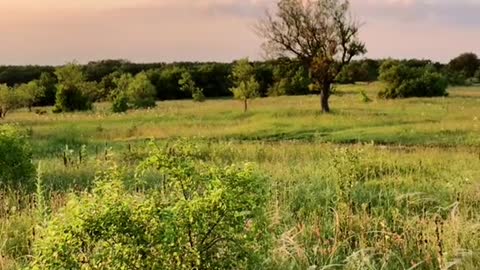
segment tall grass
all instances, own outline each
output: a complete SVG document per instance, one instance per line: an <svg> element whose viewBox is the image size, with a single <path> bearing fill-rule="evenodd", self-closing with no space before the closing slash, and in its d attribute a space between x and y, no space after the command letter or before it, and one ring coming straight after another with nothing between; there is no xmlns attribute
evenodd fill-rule
<svg viewBox="0 0 480 270"><path fill-rule="evenodd" d="M35 151L35 161L42 164L41 187L37 192L24 190L3 190L0 194L0 269L16 269L25 266L29 260L36 227L42 222L39 213L39 193L44 198L42 214L54 213L64 205L70 193L89 192L96 172L112 161L122 166L133 177L136 165L149 154L144 140L154 137L160 146L177 137L185 137L199 145L205 161L213 163L231 163L256 162L261 171L268 175L271 194L268 231L275 240L266 264L269 269L478 269L480 265L480 97L476 88L453 88L449 98L362 102L357 96L362 90L373 98L379 84L347 86L339 89L343 96L333 98L334 114L326 115L318 113L319 99L315 96L266 98L253 101L250 113L241 113L241 104L227 100L212 100L199 104L188 101L162 102L156 109L113 116L105 110L105 104L98 104L96 112L38 116L19 111L6 118L29 131ZM158 174L146 174L145 188L157 188Z"/></svg>

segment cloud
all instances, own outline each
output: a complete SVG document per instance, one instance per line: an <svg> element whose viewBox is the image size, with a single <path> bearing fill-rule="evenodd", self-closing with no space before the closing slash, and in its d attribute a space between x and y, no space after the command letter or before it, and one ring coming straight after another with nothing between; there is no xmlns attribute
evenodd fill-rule
<svg viewBox="0 0 480 270"><path fill-rule="evenodd" d="M354 10L366 21L399 21L406 24L428 22L447 25L458 25L468 27L476 27L480 26L480 2L471 0L405 0L351 0Z"/></svg>
<svg viewBox="0 0 480 270"><path fill-rule="evenodd" d="M168 0L158 3L148 3L134 7L126 6L118 6L107 9L65 9L52 11L46 10L24 10L10 17L0 15L0 31L5 39L0 45L0 64L5 63L23 64L32 63L47 63L60 64L73 59L85 62L96 59L115 58L124 58L141 62L194 60L205 61L211 60L228 61L247 56L257 59L260 55L260 42L251 29L259 10L263 10L261 1L219 1L213 5L211 1L200 0L194 4L186 0L172 1Z"/></svg>
<svg viewBox="0 0 480 270"><path fill-rule="evenodd" d="M110 58L124 58L141 62L196 60L228 61L242 57L260 58L262 54L260 47L261 41L252 30L252 26L268 7L274 6L275 0L76 0L0 0L0 31L2 35L0 45L0 64L60 64L73 59L85 62L90 60ZM370 57L417 57L445 61L463 51L480 51L480 37L477 30L480 25L480 3L476 0L351 0L353 11L365 25L361 30L361 37L367 44Z"/></svg>

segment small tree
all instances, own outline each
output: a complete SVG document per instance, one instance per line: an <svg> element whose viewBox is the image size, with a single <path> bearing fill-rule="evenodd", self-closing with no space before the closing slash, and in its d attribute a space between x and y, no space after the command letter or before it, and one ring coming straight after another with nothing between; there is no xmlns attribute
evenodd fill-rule
<svg viewBox="0 0 480 270"><path fill-rule="evenodd" d="M141 72L134 77L128 85L126 92L127 94L128 100L132 107L137 108L148 108L156 106L155 100L156 92L154 85L150 81L147 76L145 72Z"/></svg>
<svg viewBox="0 0 480 270"><path fill-rule="evenodd" d="M21 107L21 100L17 92L12 89L5 84L0 84L0 117L1 119L5 118L6 114L10 111L15 109Z"/></svg>
<svg viewBox="0 0 480 270"><path fill-rule="evenodd" d="M191 93L193 100L197 102L201 102L205 101L205 97L203 93L203 89L196 86L196 84L191 75L189 72L183 72L182 77L179 81L180 90L184 92Z"/></svg>
<svg viewBox="0 0 480 270"><path fill-rule="evenodd" d="M243 101L244 105L244 112L248 111L248 100L253 99L259 96L260 85L255 78L254 67L250 64L248 59L242 59L237 62L233 68L232 76L234 83L234 87L230 89L234 96L234 98Z"/></svg>
<svg viewBox="0 0 480 270"><path fill-rule="evenodd" d="M266 40L265 46L268 52L275 56L294 57L301 61L308 70L311 78L317 86L311 88L319 90L321 98L321 107L323 112L330 112L329 99L331 92L331 86L338 74L354 57L365 53L366 49L363 43L358 40L359 25L349 14L350 6L348 0L279 0L275 16L268 12L265 19L261 21L258 27L258 34Z"/></svg>
<svg viewBox="0 0 480 270"><path fill-rule="evenodd" d="M31 113L33 105L40 101L41 98L44 97L46 89L37 82L39 81L32 81L28 83L18 86L15 90L19 96L24 106L28 107L28 108Z"/></svg>
<svg viewBox="0 0 480 270"><path fill-rule="evenodd" d="M54 107L54 112L65 112L91 110L92 104L89 95L92 91L92 85L87 82L80 66L75 63L70 63L62 67L57 68L55 72L58 79L55 108Z"/></svg>

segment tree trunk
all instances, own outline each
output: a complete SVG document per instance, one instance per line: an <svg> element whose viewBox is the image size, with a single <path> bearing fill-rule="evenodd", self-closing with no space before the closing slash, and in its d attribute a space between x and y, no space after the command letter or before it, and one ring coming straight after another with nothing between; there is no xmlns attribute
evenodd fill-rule
<svg viewBox="0 0 480 270"><path fill-rule="evenodd" d="M322 89L321 88L320 100L322 112L327 113L331 112L330 111L329 103L330 91L331 84L329 83L324 83Z"/></svg>
<svg viewBox="0 0 480 270"><path fill-rule="evenodd" d="M248 108L248 101L246 98L244 101L244 112L247 112Z"/></svg>

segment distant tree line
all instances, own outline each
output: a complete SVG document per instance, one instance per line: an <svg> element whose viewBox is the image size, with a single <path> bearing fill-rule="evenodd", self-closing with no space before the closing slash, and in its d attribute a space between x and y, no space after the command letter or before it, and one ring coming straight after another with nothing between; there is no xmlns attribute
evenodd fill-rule
<svg viewBox="0 0 480 270"><path fill-rule="evenodd" d="M312 93L312 75L299 60L288 58L279 58L275 60L251 62L241 60L230 63L203 63L193 62L140 64L122 60L108 60L92 62L85 65L69 64L61 67L47 66L0 66L0 118L10 110L23 107L54 105L57 112L89 109L94 101L116 101L117 110L123 111L127 108L135 108L152 106L155 100L193 99L200 102L207 98L233 96L245 102L246 109L247 100L259 96L302 95ZM380 60L370 59L353 60L341 70L335 79L335 83L344 84L359 82L372 82L380 79L388 83L388 87L379 95L388 98L415 96L443 95L444 91L426 87L434 82L437 89L446 88L442 85L467 85L480 83L480 60L475 53L465 53L453 59L447 64L418 59L400 60L384 59ZM153 96L146 97L146 92Z"/></svg>

